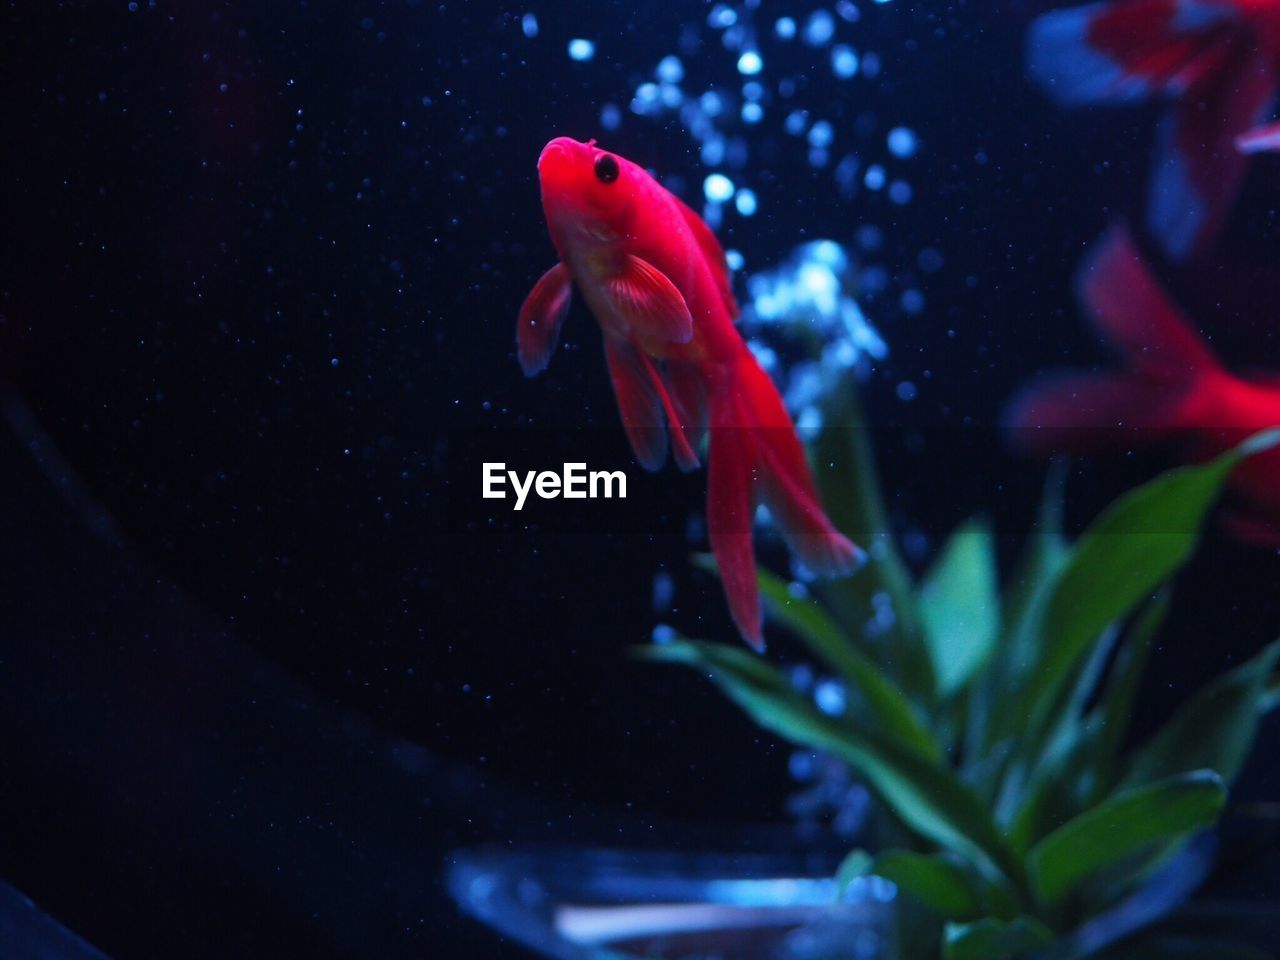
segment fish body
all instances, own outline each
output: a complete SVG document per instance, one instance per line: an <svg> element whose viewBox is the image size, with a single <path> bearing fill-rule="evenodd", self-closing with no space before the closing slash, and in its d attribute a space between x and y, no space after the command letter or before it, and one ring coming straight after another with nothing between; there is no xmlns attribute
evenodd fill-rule
<svg viewBox="0 0 1280 960"><path fill-rule="evenodd" d="M1224 223L1243 177L1247 161L1235 141L1265 120L1275 101L1280 80L1280 0L1109 0L1044 14L1033 23L1028 36L1028 62L1031 75L1048 94L1064 104L1117 103L1163 100L1169 104L1157 133L1155 166L1147 195L1147 225L1169 256L1184 260L1204 250Z"/></svg>
<svg viewBox="0 0 1280 960"><path fill-rule="evenodd" d="M701 465L698 449L705 435L708 449L708 531L733 619L744 639L759 650L764 643L751 533L756 505L766 503L794 554L816 575L847 574L861 562L862 551L834 528L822 509L805 454L777 390L734 327L738 311L723 250L706 223L637 164L589 144L562 137L548 142L538 161L544 215L560 261L540 279L523 304L517 323L517 356L526 375L534 376L548 365L575 287L602 329L607 363L621 417L637 460L649 471L663 466L669 445L678 467L689 471Z"/></svg>
<svg viewBox="0 0 1280 960"><path fill-rule="evenodd" d="M1097 247L1077 277L1078 293L1086 312L1101 335L1124 359L1126 368L1110 373L1064 373L1050 376L1026 390L1011 406L1009 420L1013 442L1030 451L1096 454L1126 450L1141 444L1177 444L1192 459L1206 459L1233 447L1260 431L1280 426L1280 378L1245 379L1227 371L1155 279L1128 232L1117 227ZM1234 470L1227 484L1235 498L1228 520L1233 531L1244 539L1280 547L1280 449L1274 448L1247 458Z"/></svg>

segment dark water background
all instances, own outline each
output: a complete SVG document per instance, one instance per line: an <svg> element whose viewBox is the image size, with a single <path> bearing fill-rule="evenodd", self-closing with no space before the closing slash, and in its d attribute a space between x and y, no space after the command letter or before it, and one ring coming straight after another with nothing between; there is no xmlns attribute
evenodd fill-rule
<svg viewBox="0 0 1280 960"><path fill-rule="evenodd" d="M528 466L571 460L627 464L593 322L575 305L562 349L541 379L525 381L513 357L514 311L553 255L539 212L534 159L551 135L597 136L624 155L697 183L702 177L683 130L630 116L606 139L596 120L603 101L620 102L708 7L700 3L540 4L538 38L522 35L519 8L479 3L190 3L135 10L117 3L10 4L4 12L4 234L0 267L0 365L10 428L0 432L0 685L0 874L113 956L250 956L293 947L314 956L498 956L487 935L454 914L437 881L448 848L488 839L664 844L664 822L758 824L782 819L786 750L754 730L693 677L634 664L625 649L650 635L652 574L665 567L675 580L677 611L660 617L706 637L733 639L717 586L687 568L686 519L702 505L703 475L641 480L652 515L589 535L544 528L470 532L455 521L475 491L450 490L449 450L478 436L519 437ZM922 314L879 323L893 353L863 388L897 522L932 544L974 511L992 518L1009 559L1038 499L1043 470L1008 453L997 428L1002 405L1016 386L1045 366L1106 362L1072 305L1069 280L1083 250L1111 221L1140 209L1153 111L1060 113L1026 85L1019 60L1028 8L988 3L894 4L874 36L886 68L869 107L920 132L912 204L860 212L885 227L901 261L925 245L945 253ZM1280 557L1211 536L1183 580L1141 710L1147 724L1193 683L1276 637ZM1278 369L1279 159L1256 161L1218 257L1164 276L1229 361ZM798 158L762 148L755 171L762 213L721 233L753 265L776 261L801 240L848 230L824 180ZM1074 524L1166 461L1141 455L1077 469L1070 488ZM571 63L564 45L574 35L597 40L595 61ZM1262 761L1242 791L1272 797L1278 786ZM765 20L810 9L766 2ZM894 395L904 378L920 387L910 405ZM1261 753L1274 757L1274 723Z"/></svg>

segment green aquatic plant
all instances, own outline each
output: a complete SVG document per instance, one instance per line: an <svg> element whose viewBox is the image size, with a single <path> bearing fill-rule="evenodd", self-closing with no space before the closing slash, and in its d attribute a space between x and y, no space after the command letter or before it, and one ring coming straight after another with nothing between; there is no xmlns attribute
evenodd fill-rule
<svg viewBox="0 0 1280 960"><path fill-rule="evenodd" d="M918 581L897 551L877 484L870 446L851 399L830 413L813 452L832 519L868 540L870 564L856 576L802 591L762 568L757 575L770 621L794 636L849 692L843 713L824 712L770 661L737 646L679 638L643 649L647 659L687 665L705 675L760 726L793 744L841 758L877 796L895 842L883 852L852 851L839 872L846 882L869 872L896 882L912 915L903 932L906 956L1001 960L1051 948L1055 957L1081 956L1069 934L1137 890L1193 837L1215 825L1265 712L1275 706L1280 640L1195 692L1153 737L1131 746L1128 725L1141 677L1167 608L1171 581L1195 551L1204 521L1231 470L1241 459L1280 440L1275 430L1205 463L1174 469L1121 496L1072 542L1061 531L1058 494L1050 492L1018 566L1000 589L993 531L980 519L959 526ZM864 628L876 602L888 597L896 615L871 637ZM697 560L714 573L711 558Z"/></svg>

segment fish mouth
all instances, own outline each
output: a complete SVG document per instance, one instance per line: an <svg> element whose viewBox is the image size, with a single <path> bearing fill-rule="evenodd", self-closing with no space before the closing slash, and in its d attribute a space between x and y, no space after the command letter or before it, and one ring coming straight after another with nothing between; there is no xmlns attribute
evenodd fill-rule
<svg viewBox="0 0 1280 960"><path fill-rule="evenodd" d="M539 173L544 176L567 165L576 149L583 145L567 137L559 137L548 142L541 152L537 164Z"/></svg>

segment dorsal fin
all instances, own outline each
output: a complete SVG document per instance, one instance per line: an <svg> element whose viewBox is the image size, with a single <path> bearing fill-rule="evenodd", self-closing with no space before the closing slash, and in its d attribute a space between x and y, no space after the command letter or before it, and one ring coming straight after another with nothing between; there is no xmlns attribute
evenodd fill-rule
<svg viewBox="0 0 1280 960"><path fill-rule="evenodd" d="M736 319L740 312L732 291L730 272L724 250L713 231L695 211L677 197L676 202L715 277L723 301L731 319Z"/></svg>

